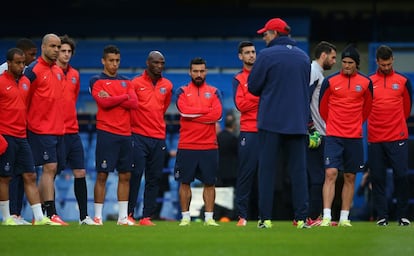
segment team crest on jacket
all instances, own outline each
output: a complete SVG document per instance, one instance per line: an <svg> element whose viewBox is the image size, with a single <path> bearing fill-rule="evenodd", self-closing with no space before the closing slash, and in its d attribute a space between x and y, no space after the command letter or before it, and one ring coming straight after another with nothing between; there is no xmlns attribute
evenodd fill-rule
<svg viewBox="0 0 414 256"><path fill-rule="evenodd" d="M73 84L76 84L77 80L76 81L76 77L72 77L71 81L72 81Z"/></svg>
<svg viewBox="0 0 414 256"><path fill-rule="evenodd" d="M209 92L205 92L204 97L208 99L212 98L211 97L211 93Z"/></svg>
<svg viewBox="0 0 414 256"><path fill-rule="evenodd" d="M162 87L161 89L160 87L160 93L162 94L166 94L166 88Z"/></svg>
<svg viewBox="0 0 414 256"><path fill-rule="evenodd" d="M127 85L125 81L121 81L121 85L122 87L126 87Z"/></svg>
<svg viewBox="0 0 414 256"><path fill-rule="evenodd" d="M394 90L398 90L399 88L399 84L392 84L392 89Z"/></svg>
<svg viewBox="0 0 414 256"><path fill-rule="evenodd" d="M357 92L361 92L362 90L362 86L361 85L357 85L356 84L355 89Z"/></svg>
<svg viewBox="0 0 414 256"><path fill-rule="evenodd" d="M22 84L22 89L26 91L28 90L28 85L25 83Z"/></svg>
<svg viewBox="0 0 414 256"><path fill-rule="evenodd" d="M59 74L58 72L57 77L60 82L62 79L62 77L60 73Z"/></svg>

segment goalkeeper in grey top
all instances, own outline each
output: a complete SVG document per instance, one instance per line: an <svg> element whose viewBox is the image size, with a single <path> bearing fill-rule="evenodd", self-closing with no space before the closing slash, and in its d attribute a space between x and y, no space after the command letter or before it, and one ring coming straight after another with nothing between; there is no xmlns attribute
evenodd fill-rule
<svg viewBox="0 0 414 256"><path fill-rule="evenodd" d="M309 216L306 223L311 226L318 226L321 222L322 204L323 206L322 190L325 177L324 154L324 139L326 126L324 121L319 114L319 96L322 82L324 78L323 72L331 69L336 62L336 47L332 44L325 41L321 41L316 46L314 52L315 58L311 64L310 91L310 100L311 120L308 127L309 129L309 146L307 154L307 164L309 188Z"/></svg>

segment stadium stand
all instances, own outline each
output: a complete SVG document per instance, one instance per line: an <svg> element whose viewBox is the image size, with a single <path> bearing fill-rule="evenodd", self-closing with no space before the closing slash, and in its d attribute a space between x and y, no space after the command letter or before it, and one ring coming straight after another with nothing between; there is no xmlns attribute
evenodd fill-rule
<svg viewBox="0 0 414 256"><path fill-rule="evenodd" d="M165 55L166 61L166 67L164 75L172 81L175 89L189 81L188 70L190 60L195 57L199 56L206 59L209 72L206 80L213 85L217 86L223 93L223 101L230 102L232 94L231 81L233 74L240 69L241 65L237 55L237 45L241 39L176 39L176 40L164 38L156 40L152 39L135 39L121 40L109 39L78 40L77 43L76 55L72 58L72 65L80 70L81 92L85 94L89 91L89 80L91 76L101 71L101 64L100 60L102 50L106 45L113 44L117 45L121 51L121 66L120 73L131 78L141 73L145 66L145 61L148 53L152 50L159 50ZM309 42L301 38L298 42L298 46L305 51L309 52ZM263 49L265 43L260 39L251 39L257 46L257 50ZM79 102L79 106L85 109L86 105L82 100L93 100L85 95L81 95ZM226 107L233 107L232 103L226 103Z"/></svg>

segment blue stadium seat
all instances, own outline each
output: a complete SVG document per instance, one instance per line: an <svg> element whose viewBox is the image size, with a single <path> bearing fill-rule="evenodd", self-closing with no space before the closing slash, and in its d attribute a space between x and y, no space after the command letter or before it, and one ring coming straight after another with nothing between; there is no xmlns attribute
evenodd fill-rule
<svg viewBox="0 0 414 256"><path fill-rule="evenodd" d="M89 82L92 76L101 72L102 71L98 71L97 73L84 72L83 73L81 69L80 72L80 91L86 94L86 93L90 95L89 90ZM92 100L92 96L90 96L91 98Z"/></svg>
<svg viewBox="0 0 414 256"><path fill-rule="evenodd" d="M83 145L84 151L85 158L87 155L88 150L89 152L90 142L90 133L88 132L79 132L79 135L81 139Z"/></svg>
<svg viewBox="0 0 414 256"><path fill-rule="evenodd" d="M224 69L239 70L242 65L237 56L237 48L240 40L232 39L166 39L154 40L106 40L102 39L86 40L78 40L76 54L72 60L72 65L80 70L81 92L78 102L79 109L87 109L87 102L94 101L89 93L89 81L92 76L101 72L102 66L100 60L103 48L107 45L112 44L117 45L121 51L121 74L131 78L142 73L135 70L145 70L145 61L149 52L153 50L159 50L165 55L166 61L166 69L164 73L165 77L171 80L174 86L174 91L179 87L188 83L190 79L188 72L190 60L196 57L203 57L207 62L207 68L214 71L208 73L207 78L207 82L219 88L223 94L223 103L226 108L233 108L232 92L232 88L231 84L233 75L223 71ZM309 52L309 42L305 40L297 40L298 46L305 51ZM266 46L260 38L251 39L255 44L258 52Z"/></svg>
<svg viewBox="0 0 414 256"><path fill-rule="evenodd" d="M79 219L79 208L76 199L67 199L64 205L60 211L58 211L59 216L65 221L78 221Z"/></svg>
<svg viewBox="0 0 414 256"><path fill-rule="evenodd" d="M71 63L75 68L82 69L88 69L102 68L101 60L103 48L107 45L113 44L119 47L121 54L121 64L120 68L127 69L144 69L146 65L145 61L149 52L153 50L158 50L162 52L166 59L166 69L188 69L190 60L196 57L201 57L206 59L208 68L238 68L242 66L237 56L237 48L240 40L230 39L184 39L144 40L101 40L79 40L77 44L76 54L72 59ZM266 46L261 39L251 39L255 43L258 51ZM305 40L299 40L297 45L308 52L308 42Z"/></svg>
<svg viewBox="0 0 414 256"><path fill-rule="evenodd" d="M21 215L25 220L30 222L33 218L33 212L31 207L29 203L27 201L23 206L21 213Z"/></svg>

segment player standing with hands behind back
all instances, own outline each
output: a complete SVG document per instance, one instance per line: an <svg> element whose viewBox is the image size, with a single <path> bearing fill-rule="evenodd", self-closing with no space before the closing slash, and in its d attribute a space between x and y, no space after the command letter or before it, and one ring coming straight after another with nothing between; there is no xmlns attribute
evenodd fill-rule
<svg viewBox="0 0 414 256"><path fill-rule="evenodd" d="M79 72L69 64L70 61L75 51L76 46L74 40L66 35L60 37L61 39L61 46L56 64L62 69L64 75L63 79L64 89L64 96L63 100L64 104L65 128L64 142L65 146L65 159L68 166L73 170L74 180L74 191L80 213L79 224L84 225L97 225L88 215L87 206L87 194L86 173L84 159L84 151L82 141L79 135L79 129L76 105L80 88Z"/></svg>
<svg viewBox="0 0 414 256"><path fill-rule="evenodd" d="M368 77L358 72L360 61L360 57L356 48L352 45L348 45L342 52L342 70L324 79L320 93L320 102L319 106L321 117L326 121L326 136L324 152L325 164L325 179L323 187L323 218L320 226L332 226L332 221L331 208L335 193L335 184L339 170L344 171L344 183L342 191L342 204L340 214L339 226L348 227L352 226L349 218L349 214L354 194L356 173L364 169L364 156L362 140L363 132L362 125L370 113L372 101L372 82Z"/></svg>
<svg viewBox="0 0 414 256"><path fill-rule="evenodd" d="M378 68L376 72L370 76L373 83L374 95L371 113L368 118L368 154L370 173L372 184L373 203L377 213L377 225L382 226L388 225L388 207L386 193L386 170L388 166L393 169L394 185L394 193L397 200L397 217L399 226L409 226L410 222L407 217L409 191L408 176L408 129L406 120L410 116L412 104L412 88L410 80L406 77L393 69L393 63L394 59L392 49L385 45L381 45L376 52L376 60Z"/></svg>
<svg viewBox="0 0 414 256"><path fill-rule="evenodd" d="M157 200L161 179L163 174L164 158L166 154L166 145L165 141L166 131L166 125L164 117L171 101L173 85L171 81L162 76L162 72L165 66L165 59L162 53L158 51L151 51L148 55L146 62L147 67L141 75L135 77L131 82L138 99L138 108L131 111L132 138L134 143L134 161L135 165L131 175L129 200L128 207L129 221L136 222L133 218L142 176L145 172L145 186L142 218L139 222L139 225L146 226L151 226L156 225L151 220L155 213L157 205Z"/></svg>
<svg viewBox="0 0 414 256"><path fill-rule="evenodd" d="M64 167L64 134L65 130L63 110L63 88L62 79L64 75L62 71L56 64L61 44L60 38L54 34L47 34L42 38L41 51L41 56L27 67L24 72L31 82L31 85L28 102L28 111L27 115L28 125L28 140L31 147L36 166L42 166L42 173L40 177L38 186L43 204L48 216L52 221L66 226L69 223L64 222L57 214L55 203L55 177Z"/></svg>

